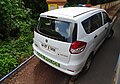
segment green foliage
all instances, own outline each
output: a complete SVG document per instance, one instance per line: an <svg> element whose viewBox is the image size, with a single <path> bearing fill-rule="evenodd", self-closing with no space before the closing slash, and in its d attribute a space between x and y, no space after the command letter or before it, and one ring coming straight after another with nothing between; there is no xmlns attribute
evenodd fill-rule
<svg viewBox="0 0 120 84"><path fill-rule="evenodd" d="M14 66L15 68L17 64L18 64L15 58L7 53L6 53L0 56L0 78L5 75L5 74L10 72L10 71L14 69ZM4 53L4 50L3 51ZM0 50L0 52L1 52L1 51ZM5 56L5 57L4 58L4 56Z"/></svg>
<svg viewBox="0 0 120 84"><path fill-rule="evenodd" d="M29 32L29 35L27 32L26 36L21 36L17 39L14 39L0 42L0 78L11 71L19 64L29 57L30 56L32 55L32 37L33 39L32 34L32 32Z"/></svg>
<svg viewBox="0 0 120 84"><path fill-rule="evenodd" d="M24 2L23 4L22 0L0 0L0 32L0 78L11 71L22 62L30 56L32 55L32 44L33 32L31 30L36 23L38 21L31 19L31 17L32 14L31 9L27 8L24 7Z"/></svg>
<svg viewBox="0 0 120 84"><path fill-rule="evenodd" d="M19 35L21 30L22 28L23 30L23 25L25 29L25 26L31 24L29 23L31 20L30 15L31 13L29 8L25 8L24 6L24 2L23 4L22 0L0 0L0 10L1 8L0 12L1 10L0 14L1 18L0 16L0 39L4 39L9 37L12 36L14 37Z"/></svg>
<svg viewBox="0 0 120 84"><path fill-rule="evenodd" d="M24 3L25 7L32 9L32 14L33 12L32 17L32 18L37 19L38 19L40 13L47 11L48 9L47 5L46 0L23 0L23 1L25 4Z"/></svg>

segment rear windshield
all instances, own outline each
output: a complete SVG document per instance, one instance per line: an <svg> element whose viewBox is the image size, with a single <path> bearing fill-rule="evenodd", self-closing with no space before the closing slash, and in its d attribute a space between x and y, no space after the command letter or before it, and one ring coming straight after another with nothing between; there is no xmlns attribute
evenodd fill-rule
<svg viewBox="0 0 120 84"><path fill-rule="evenodd" d="M72 40L71 31L72 31L70 27L71 27L71 23L69 22L61 21L53 19L43 18L41 17L37 27L36 30L39 34L40 32L40 34L53 39L66 42L72 42Z"/></svg>

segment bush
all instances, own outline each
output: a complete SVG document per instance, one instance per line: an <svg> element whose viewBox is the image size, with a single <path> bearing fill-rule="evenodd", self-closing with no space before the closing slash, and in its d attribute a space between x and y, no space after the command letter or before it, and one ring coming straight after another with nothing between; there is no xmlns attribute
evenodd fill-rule
<svg viewBox="0 0 120 84"><path fill-rule="evenodd" d="M39 14L48 10L48 9L47 5L46 0L23 0L23 1L25 4L24 3L25 7L32 9L32 14L33 12L32 17L32 18L38 20L39 16Z"/></svg>
<svg viewBox="0 0 120 84"><path fill-rule="evenodd" d="M32 45L33 31L32 33L31 29L36 23L36 20L31 19L31 14L32 16L31 9L27 8L24 7L24 2L23 4L22 0L2 0L4 1L0 1L0 19L0 78L11 71L22 62L30 56L32 55Z"/></svg>
<svg viewBox="0 0 120 84"><path fill-rule="evenodd" d="M29 11L32 11L28 8L25 8L24 6L24 2L23 4L22 0L3 0L5 1L1 1L0 4L0 10L1 8L0 12L1 10L0 14L1 18L0 16L0 37L1 39L5 39L12 36L13 37L15 37L19 35L21 31L22 32L24 32L20 30L24 30L23 27L26 28L25 26L27 25L31 25L34 24L30 21L32 21L30 17L31 12Z"/></svg>
<svg viewBox="0 0 120 84"><path fill-rule="evenodd" d="M32 55L32 39L33 37L32 32L30 32L28 33L32 35L22 36L21 35L18 39L14 39L0 42L0 78L11 71L22 62L28 58L28 57Z"/></svg>

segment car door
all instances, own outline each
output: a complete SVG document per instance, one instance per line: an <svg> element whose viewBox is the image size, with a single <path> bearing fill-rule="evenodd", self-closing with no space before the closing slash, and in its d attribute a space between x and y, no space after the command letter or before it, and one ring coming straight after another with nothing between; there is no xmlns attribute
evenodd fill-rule
<svg viewBox="0 0 120 84"><path fill-rule="evenodd" d="M99 47L102 42L103 38L105 35L104 36L105 33L104 32L105 28L104 28L102 20L102 16L101 12L96 12L98 13L95 13L90 17L83 21L82 24L84 28L84 29L88 35L86 36L89 36L89 41L87 42L90 42L91 45L91 43L94 44L95 48L95 50Z"/></svg>
<svg viewBox="0 0 120 84"><path fill-rule="evenodd" d="M93 34L94 32L94 38L93 38L95 42L96 48L96 49L100 46L104 39L105 34L106 34L105 30L105 26L103 25L102 16L101 12L98 13L92 16L91 21L92 29L91 27Z"/></svg>
<svg viewBox="0 0 120 84"><path fill-rule="evenodd" d="M109 31L109 25L108 18L109 18L106 12L102 12L103 22L103 26L105 27L104 34L106 36L102 37L105 38L107 35Z"/></svg>

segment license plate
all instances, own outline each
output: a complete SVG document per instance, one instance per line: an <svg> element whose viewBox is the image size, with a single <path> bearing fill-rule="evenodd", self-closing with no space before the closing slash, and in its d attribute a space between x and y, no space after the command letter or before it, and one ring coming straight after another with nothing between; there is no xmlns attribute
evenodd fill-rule
<svg viewBox="0 0 120 84"><path fill-rule="evenodd" d="M42 47L50 51L55 52L55 48L52 47L45 44L41 44Z"/></svg>
<svg viewBox="0 0 120 84"><path fill-rule="evenodd" d="M45 60L50 63L58 67L60 67L60 64L48 58L36 51L37 55L38 55Z"/></svg>

